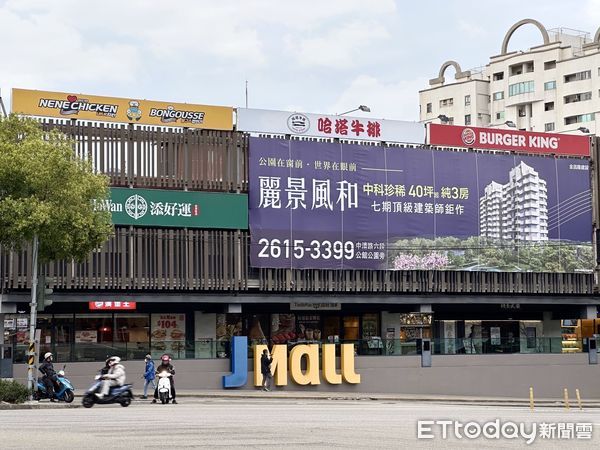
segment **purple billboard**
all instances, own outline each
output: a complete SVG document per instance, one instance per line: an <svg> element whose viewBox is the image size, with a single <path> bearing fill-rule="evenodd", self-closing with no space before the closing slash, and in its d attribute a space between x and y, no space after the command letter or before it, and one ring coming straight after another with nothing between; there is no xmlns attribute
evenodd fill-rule
<svg viewBox="0 0 600 450"><path fill-rule="evenodd" d="M591 271L594 265L591 243L592 228L590 183L588 161L584 159L562 158L358 145L251 137L250 142L250 173L249 218L251 234L251 264L255 267L349 269L571 272Z"/></svg>

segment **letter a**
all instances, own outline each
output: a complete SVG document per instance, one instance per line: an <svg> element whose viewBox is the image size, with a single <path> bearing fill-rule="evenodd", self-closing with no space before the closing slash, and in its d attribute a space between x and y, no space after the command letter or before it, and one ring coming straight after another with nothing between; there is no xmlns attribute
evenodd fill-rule
<svg viewBox="0 0 600 450"><path fill-rule="evenodd" d="M308 345L299 345L294 347L290 352L289 361L290 370L292 379L299 385L307 385L309 384L316 385L320 384L319 373L319 346L316 344L310 344ZM305 374L301 371L301 361L304 355L306 355L307 367Z"/></svg>
<svg viewBox="0 0 600 450"><path fill-rule="evenodd" d="M244 386L247 382L248 376L248 342L246 336L233 336L231 342L231 375L223 375L223 388L232 388Z"/></svg>

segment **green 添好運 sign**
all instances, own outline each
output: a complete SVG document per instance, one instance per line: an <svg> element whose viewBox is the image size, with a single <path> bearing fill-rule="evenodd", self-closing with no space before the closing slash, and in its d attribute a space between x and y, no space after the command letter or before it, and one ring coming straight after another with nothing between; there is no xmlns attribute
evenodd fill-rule
<svg viewBox="0 0 600 450"><path fill-rule="evenodd" d="M114 225L125 225L198 228L248 229L248 203L247 194L218 193L146 189L111 188L110 200L95 203L96 208L111 211Z"/></svg>

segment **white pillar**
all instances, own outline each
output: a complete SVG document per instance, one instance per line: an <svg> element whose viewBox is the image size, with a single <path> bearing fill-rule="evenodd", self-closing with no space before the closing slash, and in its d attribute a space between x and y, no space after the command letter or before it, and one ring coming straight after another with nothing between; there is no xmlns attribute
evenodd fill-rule
<svg viewBox="0 0 600 450"><path fill-rule="evenodd" d="M587 305L583 307L582 315L581 319L594 319L598 318L598 307L595 305Z"/></svg>

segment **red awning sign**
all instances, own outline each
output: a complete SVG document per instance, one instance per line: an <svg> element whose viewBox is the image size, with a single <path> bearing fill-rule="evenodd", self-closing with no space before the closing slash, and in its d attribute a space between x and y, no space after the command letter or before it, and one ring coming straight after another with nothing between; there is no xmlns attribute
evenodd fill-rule
<svg viewBox="0 0 600 450"><path fill-rule="evenodd" d="M491 128L469 127L434 124L429 124L428 131L428 144L432 145L513 151L529 153L590 157L590 140L589 136L566 134L532 132Z"/></svg>
<svg viewBox="0 0 600 450"><path fill-rule="evenodd" d="M89 302L89 310L136 310L136 302L126 301L95 301L93 302Z"/></svg>

